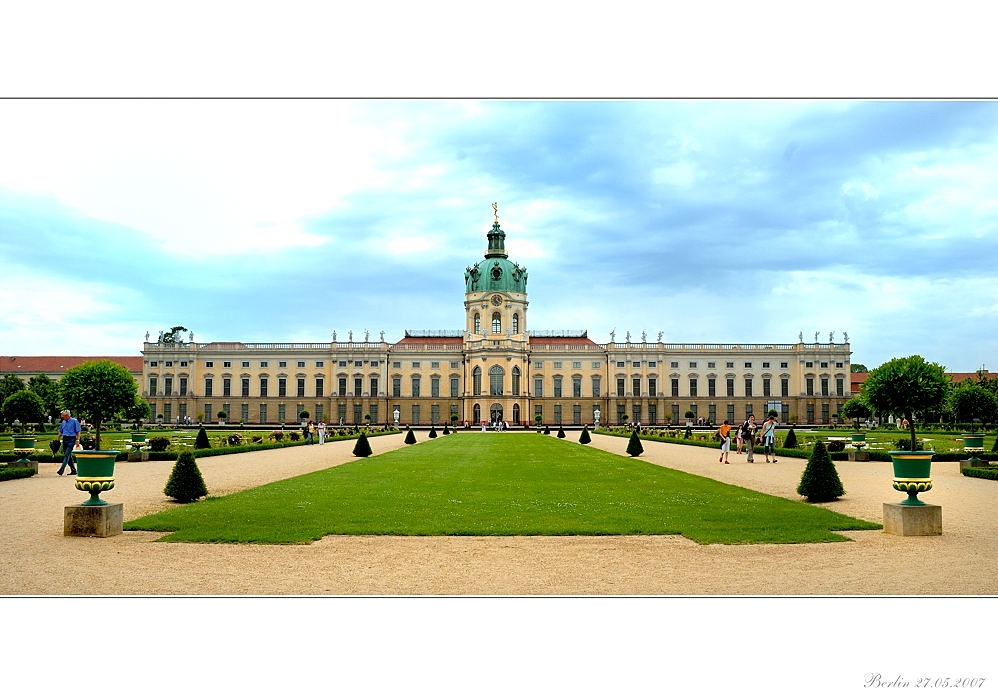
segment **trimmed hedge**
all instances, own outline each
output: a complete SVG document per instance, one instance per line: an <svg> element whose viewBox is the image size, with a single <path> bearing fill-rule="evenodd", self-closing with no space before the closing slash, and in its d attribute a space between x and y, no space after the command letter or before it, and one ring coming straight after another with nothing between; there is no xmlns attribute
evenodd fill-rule
<svg viewBox="0 0 998 695"><path fill-rule="evenodd" d="M961 467L961 472L964 476L980 478L994 480L998 480L998 467L990 467L986 468L976 467Z"/></svg>
<svg viewBox="0 0 998 695"><path fill-rule="evenodd" d="M308 445L303 441L296 442L282 442L266 443L196 450L196 458L202 458L214 456L258 451ZM182 451L168 451L158 452L148 451L149 460L156 461L175 461ZM54 455L46 454L33 455L32 459L42 463L52 462L60 464L63 459L62 453ZM327 437L326 442L358 439L360 435L344 435L333 437ZM10 452L2 452L0 456L0 461L16 461L21 457ZM377 436L381 436L398 433L394 431L366 432L368 438ZM115 461L127 461L128 452L120 452Z"/></svg>
<svg viewBox="0 0 998 695"><path fill-rule="evenodd" d="M35 470L32 468L22 468L0 467L0 481L8 480L31 477L35 475Z"/></svg>

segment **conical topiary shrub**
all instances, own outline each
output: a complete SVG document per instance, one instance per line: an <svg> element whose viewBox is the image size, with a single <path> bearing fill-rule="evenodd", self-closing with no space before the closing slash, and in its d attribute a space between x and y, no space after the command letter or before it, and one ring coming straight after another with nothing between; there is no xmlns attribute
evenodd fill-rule
<svg viewBox="0 0 998 695"><path fill-rule="evenodd" d="M550 430L549 426L545 426L544 431L543 429L543 434L548 435L550 435Z"/></svg>
<svg viewBox="0 0 998 695"><path fill-rule="evenodd" d="M407 433L403 443L408 444L413 444L417 441L415 437L414 433L408 425L406 428Z"/></svg>
<svg viewBox="0 0 998 695"><path fill-rule="evenodd" d="M825 502L832 501L845 494L836 469L824 444L819 440L815 445L802 475L801 481L797 489L798 494L804 496L808 502Z"/></svg>
<svg viewBox="0 0 998 695"><path fill-rule="evenodd" d="M557 433L557 437L559 438L563 438L567 437L562 426L559 426L559 429Z"/></svg>
<svg viewBox="0 0 998 695"><path fill-rule="evenodd" d="M431 426L431 430L429 431L428 436L430 438L437 438L438 435L436 431L435 426Z"/></svg>
<svg viewBox="0 0 998 695"><path fill-rule="evenodd" d="M449 429L447 424L445 424L443 429L442 432L443 435L449 435L450 433Z"/></svg>
<svg viewBox="0 0 998 695"><path fill-rule="evenodd" d="M585 426L580 436L579 441L582 444L588 444L592 441L587 426Z"/></svg>
<svg viewBox="0 0 998 695"><path fill-rule="evenodd" d="M684 439L690 439L691 437L692 432L691 427L687 426L684 433Z"/></svg>
<svg viewBox="0 0 998 695"><path fill-rule="evenodd" d="M205 429L202 425L197 434L194 449L206 449L211 448L210 442Z"/></svg>
<svg viewBox="0 0 998 695"><path fill-rule="evenodd" d="M365 457L369 456L373 453L369 442L366 433L361 433L352 452L354 456L361 457Z"/></svg>
<svg viewBox="0 0 998 695"><path fill-rule="evenodd" d="M180 454L164 489L166 495L182 503L195 501L201 497L207 496L208 492L201 473L196 463L193 452L185 451Z"/></svg>
<svg viewBox="0 0 998 695"><path fill-rule="evenodd" d="M627 446L626 452L633 457L643 453L643 447L636 431L632 433Z"/></svg>
<svg viewBox="0 0 998 695"><path fill-rule="evenodd" d="M792 449L796 449L798 446L796 435L794 430L792 426L787 435L782 448Z"/></svg>

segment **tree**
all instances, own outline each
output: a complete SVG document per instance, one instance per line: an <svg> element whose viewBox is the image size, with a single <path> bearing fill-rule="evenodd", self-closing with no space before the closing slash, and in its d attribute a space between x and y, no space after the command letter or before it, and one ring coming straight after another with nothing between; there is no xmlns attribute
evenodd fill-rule
<svg viewBox="0 0 998 695"><path fill-rule="evenodd" d="M414 433L408 425L406 428L407 433L404 442L406 444L415 444L417 440L416 439Z"/></svg>
<svg viewBox="0 0 998 695"><path fill-rule="evenodd" d="M134 423L136 427L139 426L140 421L149 417L151 410L149 403L138 395L136 395L134 403L122 412L123 418Z"/></svg>
<svg viewBox="0 0 998 695"><path fill-rule="evenodd" d="M973 424L976 419L986 424L994 422L998 408L998 400L988 389L975 384L968 386L963 386L954 389L949 399L949 408L954 413L957 422L970 423L973 431Z"/></svg>
<svg viewBox="0 0 998 695"><path fill-rule="evenodd" d="M851 373L865 373L869 371L865 365L861 363L852 363L850 369Z"/></svg>
<svg viewBox="0 0 998 695"><path fill-rule="evenodd" d="M177 325L173 327L164 333L162 337L162 343L167 343L171 344L175 343L182 342L182 337L180 333L188 330L186 327Z"/></svg>
<svg viewBox="0 0 998 695"><path fill-rule="evenodd" d="M310 412L306 410L303 410L299 412L299 419L302 420L307 420L310 416Z"/></svg>
<svg viewBox="0 0 998 695"><path fill-rule="evenodd" d="M643 451L643 447L636 431L633 431L626 449L626 453L633 457L640 455Z"/></svg>
<svg viewBox="0 0 998 695"><path fill-rule="evenodd" d="M19 391L27 389L24 383L17 375L9 374L0 378L0 405L11 395Z"/></svg>
<svg viewBox="0 0 998 695"><path fill-rule="evenodd" d="M45 374L39 374L34 376L29 380L27 389L39 395L43 403L44 411L46 416L50 416L54 419L58 419L61 408L60 404L58 384Z"/></svg>
<svg viewBox="0 0 998 695"><path fill-rule="evenodd" d="M206 449L211 448L210 442L205 429L202 425L197 434L194 447L196 449Z"/></svg>
<svg viewBox="0 0 998 695"><path fill-rule="evenodd" d="M803 472L797 492L806 498L811 503L832 501L845 494L844 490L835 467L827 450L822 442L818 441L809 457L808 462Z"/></svg>
<svg viewBox="0 0 998 695"><path fill-rule="evenodd" d="M185 451L179 455L164 489L166 495L182 503L192 502L202 497L207 496L208 492L202 475L197 465L193 452Z"/></svg>
<svg viewBox="0 0 998 695"><path fill-rule="evenodd" d="M588 426L584 426L584 428L580 436L579 441L582 444L589 444L591 441L591 437L588 430Z"/></svg>
<svg viewBox="0 0 998 695"><path fill-rule="evenodd" d="M44 418L44 404L41 398L34 392L27 390L19 390L8 397L0 404L3 419L9 422L17 420L23 423L40 423Z"/></svg>
<svg viewBox="0 0 998 695"><path fill-rule="evenodd" d="M856 429L859 429L859 420L869 418L872 414L869 407L863 398L859 397L854 397L842 405L842 412L844 416L855 420Z"/></svg>
<svg viewBox="0 0 998 695"><path fill-rule="evenodd" d="M946 399L950 386L950 379L945 373L944 367L936 363L928 362L918 354L909 357L895 358L871 371L863 386L862 394L867 403L878 412L906 418L909 423L911 447L914 451L916 444L915 421L914 416L939 407Z"/></svg>
<svg viewBox="0 0 998 695"><path fill-rule="evenodd" d="M352 452L354 456L361 457L365 457L369 456L373 453L366 434L362 432L359 437Z"/></svg>
<svg viewBox="0 0 998 695"><path fill-rule="evenodd" d="M226 411L222 410L219 410L216 414L217 419L220 421L226 420L228 416Z"/></svg>
<svg viewBox="0 0 998 695"><path fill-rule="evenodd" d="M68 370L59 383L62 401L69 409L84 416L94 424L96 438L95 447L100 450L100 438L101 424L122 410L134 405L137 393L137 387L134 379L125 367L109 360L86 361Z"/></svg>

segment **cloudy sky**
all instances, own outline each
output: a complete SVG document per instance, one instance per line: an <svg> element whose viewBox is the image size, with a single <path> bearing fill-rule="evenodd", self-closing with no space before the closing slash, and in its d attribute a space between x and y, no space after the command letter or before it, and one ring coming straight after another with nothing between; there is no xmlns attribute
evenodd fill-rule
<svg viewBox="0 0 998 695"><path fill-rule="evenodd" d="M144 336L182 323L198 340L317 341L384 330L388 340L401 339L404 329L462 329L463 268L482 258L496 200L511 259L528 266L531 329L586 329L595 341L662 332L666 342L793 342L849 334L854 361L874 366L892 357L918 353L956 372L998 367L998 285L993 268L998 252L998 104L984 101L698 100L673 101L245 100L29 100L4 102L0 115L0 248L6 282L0 286L1 354L138 354Z"/></svg>

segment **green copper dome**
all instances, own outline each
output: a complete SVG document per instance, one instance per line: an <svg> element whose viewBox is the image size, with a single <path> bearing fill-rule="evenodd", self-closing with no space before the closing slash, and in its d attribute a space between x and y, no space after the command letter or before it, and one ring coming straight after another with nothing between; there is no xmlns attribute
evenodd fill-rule
<svg viewBox="0 0 998 695"><path fill-rule="evenodd" d="M488 234L489 246L484 259L473 266L467 267L465 272L466 292L495 291L526 293L527 269L509 260L504 248L505 233L500 227L496 221Z"/></svg>

